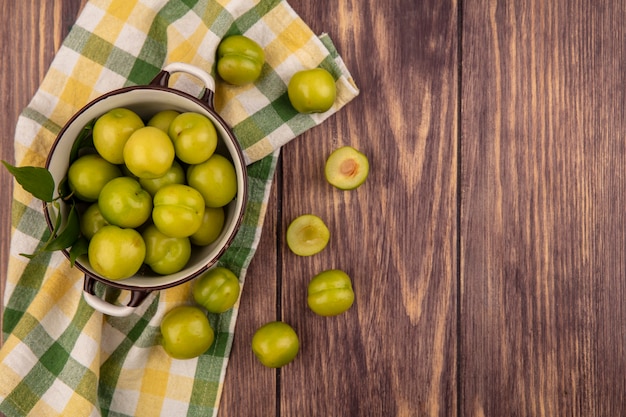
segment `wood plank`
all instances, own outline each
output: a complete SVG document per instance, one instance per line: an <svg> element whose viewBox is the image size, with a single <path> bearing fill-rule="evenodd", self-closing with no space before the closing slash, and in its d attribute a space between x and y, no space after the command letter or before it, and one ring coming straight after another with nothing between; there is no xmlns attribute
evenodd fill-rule
<svg viewBox="0 0 626 417"><path fill-rule="evenodd" d="M241 297L235 332L218 412L218 416L267 416L276 415L277 403L277 372L263 367L256 359L251 349L251 340L256 330L267 322L277 320L277 295L278 291L277 284L278 269L277 256L279 220L278 216L280 204L278 200L280 185L280 176L276 175L271 191L262 233L257 252L248 269ZM281 163L279 159L277 170Z"/></svg>
<svg viewBox="0 0 626 417"><path fill-rule="evenodd" d="M19 114L25 108L37 89L62 41L67 34L85 0L59 0L42 2L34 0L6 1L0 3L0 18L3 23L0 28L0 55L4 60L4 67L0 74L0 89L2 97L3 116L0 120L0 129L3 133L1 137L0 158L14 164L14 141L15 129ZM11 208L13 179L3 167L0 170L0 201L4 202L0 214L0 267L5 269L8 263L11 228ZM6 271L0 272L0 301L4 296ZM0 307L0 327L2 322L2 312Z"/></svg>
<svg viewBox="0 0 626 417"><path fill-rule="evenodd" d="M460 382L461 414L476 416L541 416L546 415L593 416L622 415L626 405L626 363L624 353L626 307L623 302L626 240L624 163L626 159L623 74L626 63L624 49L626 8L623 2L594 3L582 0L545 2L541 0L508 2L471 0L464 2L462 45L462 175L461 270L462 278Z"/></svg>
<svg viewBox="0 0 626 417"><path fill-rule="evenodd" d="M58 49L86 0L58 0L42 2L35 0L26 0L18 2L6 1L0 4L0 21L5 22L0 28L0 54L5 60L5 68L0 73L0 87L4 117L0 119L0 131L5 133L0 137L0 159L14 164L14 143L15 129L20 112L25 108L36 91ZM8 263L11 232L11 205L13 189L13 179L2 166L0 170L0 201L4 202L0 214L0 267L6 269ZM0 272L0 304L4 297L6 271ZM2 329L3 310L0 306L0 330ZM0 347L2 344L2 333L0 332Z"/></svg>
<svg viewBox="0 0 626 417"><path fill-rule="evenodd" d="M300 358L280 370L280 416L377 416L456 415L456 266L457 94L457 10L455 2L399 0L388 1L383 8L376 1L342 1L331 4L298 0L290 3L316 33L328 31L361 89L361 95L343 111L284 147L283 160L281 262L282 272L282 316L301 336ZM331 318L316 317L306 306L306 288L313 275L327 268L341 268L352 276L356 294L355 304L347 313ZM369 155L372 170L366 183L357 190L346 192L333 189L323 178L324 160L331 151L341 145L352 145ZM288 250L283 236L290 221L304 213L315 213L325 220L331 232L331 242L323 252L308 258L297 257Z"/></svg>

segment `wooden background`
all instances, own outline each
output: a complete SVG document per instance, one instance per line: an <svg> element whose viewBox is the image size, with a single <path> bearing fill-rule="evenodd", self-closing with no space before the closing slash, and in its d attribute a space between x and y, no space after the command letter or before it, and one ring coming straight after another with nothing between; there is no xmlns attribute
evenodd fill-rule
<svg viewBox="0 0 626 417"><path fill-rule="evenodd" d="M290 0L291 4L316 33L329 32L361 89L361 95L333 118L284 147L275 180L262 239L246 283L219 416L620 416L626 411L626 255L626 119L625 108L626 36L626 2L575 0L467 0L459 2L442 0L356 0L322 1ZM1 35L2 159L11 159L14 128L19 113L32 96L85 0L1 1ZM318 318L306 309L304 295L309 277L330 266L345 269L353 278L357 301L349 312L333 319ZM258 366L248 346L253 332L261 323L278 318L291 323L301 336L302 350L297 360L278 372ZM365 185L353 192L339 192L324 184L321 162L332 149L349 143L369 155L372 171ZM325 218L334 236L327 250L306 260L290 254L283 239L289 220L307 211ZM11 178L1 170L2 207L0 264L6 266L10 231Z"/></svg>

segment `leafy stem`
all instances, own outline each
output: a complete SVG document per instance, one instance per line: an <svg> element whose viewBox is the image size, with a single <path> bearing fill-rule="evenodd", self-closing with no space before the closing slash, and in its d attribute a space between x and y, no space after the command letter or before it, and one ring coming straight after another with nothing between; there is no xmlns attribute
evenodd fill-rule
<svg viewBox="0 0 626 417"><path fill-rule="evenodd" d="M72 267L77 257L87 252L87 246L86 239L81 236L79 214L74 195L67 182L67 176L59 183L58 196L54 198L55 184L53 176L46 168L30 166L16 167L3 160L2 163L5 167L22 187L26 191L46 204L48 208L54 210L57 214L49 239L32 254L20 254L28 258L32 258L44 251L48 252L67 249L71 247L70 258ZM95 118L83 128L73 144L70 153L70 164L79 158L81 149L93 147L92 132L95 122ZM69 206L66 222L62 222L61 202Z"/></svg>

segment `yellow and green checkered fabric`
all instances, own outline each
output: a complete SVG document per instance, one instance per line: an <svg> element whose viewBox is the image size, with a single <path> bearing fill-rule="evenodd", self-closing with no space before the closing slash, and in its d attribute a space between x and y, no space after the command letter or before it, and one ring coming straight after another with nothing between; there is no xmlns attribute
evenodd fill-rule
<svg viewBox="0 0 626 417"><path fill-rule="evenodd" d="M242 229L220 263L237 273L242 284L259 240L276 161L281 146L333 114L359 94L356 86L328 36L316 36L284 0L92 0L87 3L58 52L42 84L18 121L15 142L16 164L42 166L55 137L70 117L88 102L109 91L126 86L148 83L169 62L187 62L214 74L214 55L223 36L242 33L258 42L266 52L266 63L261 78L253 85L236 88L217 81L216 108L233 129L245 152L250 187L249 202ZM216 333L216 341L207 353L193 360L173 360L159 347L159 324L165 312L174 306L191 302L190 283L154 293L128 318L107 317L89 307L82 299L83 276L60 253L43 254L29 261L19 253L32 253L48 236L40 202L16 185L12 207L12 239L4 304L3 345L0 351L0 411L8 416L216 416L238 311L237 306L227 313L209 316ZM289 105L285 84L296 70L320 66L329 70L337 80L338 98L333 108L324 114L300 115ZM193 94L202 87L188 77L176 76L170 86Z"/></svg>

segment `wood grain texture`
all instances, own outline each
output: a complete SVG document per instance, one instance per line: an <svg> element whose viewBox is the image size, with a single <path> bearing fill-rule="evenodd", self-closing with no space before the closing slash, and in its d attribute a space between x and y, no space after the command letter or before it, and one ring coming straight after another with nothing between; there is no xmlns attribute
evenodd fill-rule
<svg viewBox="0 0 626 417"><path fill-rule="evenodd" d="M361 95L344 110L283 148L275 189L278 194L276 211L268 210L268 221L276 217L276 230L265 228L276 239L275 246L261 244L249 273L243 297L253 297L254 308L241 308L219 416L373 416L454 415L456 411L456 273L457 95L457 12L455 2L425 2L419 5L409 0L394 0L381 8L374 2L341 1L330 7L323 2L289 1L315 33L328 32L361 88ZM275 313L293 326L300 336L301 348L298 359L280 370L259 370L260 364L249 361L251 332L238 330L258 320L259 311ZM357 302L346 314L331 318L316 317L305 304L308 281L317 273L330 268L343 269L353 278ZM325 159L332 150L343 145L351 145L368 154L372 173L364 185L351 192L335 190L325 181L323 171ZM325 220L332 234L326 250L310 258L297 257L288 250L284 237L288 225L298 214L313 213ZM276 277L278 306L265 293L247 295L259 288L249 286L250 281L266 280ZM249 380L251 369L258 375L276 374L278 386ZM277 410L268 410L267 398L276 398Z"/></svg>
<svg viewBox="0 0 626 417"><path fill-rule="evenodd" d="M283 154L282 236L291 220L302 213L315 213L325 220L331 232L331 241L325 251L308 259L292 255L282 239L282 316L298 330L302 342L301 359L281 370L281 416L372 416L455 415L456 409L456 362L456 267L457 95L457 13L455 1L393 0L381 7L377 2L341 1L330 7L322 2L296 1L291 4L316 32L328 31L362 91L359 97L331 119L285 147ZM330 268L343 269L353 278L357 302L346 314L332 318L316 317L306 306L306 287L314 274ZM364 185L350 193L334 189L323 179L324 160L333 149L349 144L367 154L371 164L371 174Z"/></svg>
<svg viewBox="0 0 626 417"><path fill-rule="evenodd" d="M86 0L75 0L69 1L57 0L51 1L26 0L22 1L0 1L0 18L3 23L0 27L0 54L3 58L3 68L0 72L0 86L3 114L0 123L1 138L0 159L14 163L14 152L13 143L18 116L35 93L64 37L75 20L82 5ZM0 172L0 200L2 204L0 211L0 266L2 270L0 274L0 299L3 299L11 230L11 208L13 179L2 166ZM0 308L0 327L2 322L2 313Z"/></svg>
<svg viewBox="0 0 626 417"><path fill-rule="evenodd" d="M462 284L461 325L461 414L476 416L613 416L622 415L626 407L626 390L624 278L625 218L623 211L626 186L624 178L625 146L624 92L623 79L625 64L623 23L626 10L623 2L549 1L488 1L464 1L462 44L462 187L461 262Z"/></svg>

